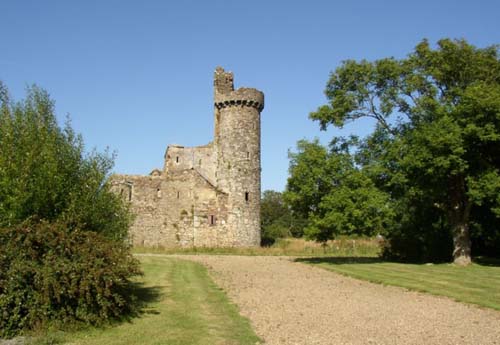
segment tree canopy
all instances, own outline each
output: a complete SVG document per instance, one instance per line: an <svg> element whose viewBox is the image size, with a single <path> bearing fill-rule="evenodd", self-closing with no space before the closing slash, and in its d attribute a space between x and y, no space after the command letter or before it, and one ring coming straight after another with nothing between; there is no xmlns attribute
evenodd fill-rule
<svg viewBox="0 0 500 345"><path fill-rule="evenodd" d="M356 155L357 166L390 199L396 218L396 225L390 229L404 233L405 226L422 229L431 227L449 232L453 239L453 258L457 264L469 264L471 259L471 228L491 234L498 234L500 199L500 66L498 46L477 48L463 40L442 39L433 48L426 39L418 44L408 56L402 59L386 58L374 61L346 61L331 74L325 92L329 102L310 114L310 118L319 122L321 129L325 130L330 125L341 127L360 118L373 118L376 124L374 132L359 143ZM310 192L309 205L319 205L316 193ZM363 203L355 202L354 209L363 209ZM330 169L340 170L344 169L334 164ZM292 156L291 168L296 165ZM291 180L296 177L292 168ZM293 189L293 180L288 188ZM334 202L328 208L336 207Z"/></svg>

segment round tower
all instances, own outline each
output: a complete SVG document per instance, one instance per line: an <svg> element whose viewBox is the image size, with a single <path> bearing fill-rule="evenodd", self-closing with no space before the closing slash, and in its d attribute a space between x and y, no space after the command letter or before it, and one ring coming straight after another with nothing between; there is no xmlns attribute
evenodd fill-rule
<svg viewBox="0 0 500 345"><path fill-rule="evenodd" d="M262 92L252 88L241 88L234 90L232 73L218 67L215 72L214 83L215 127L215 144L217 155L216 179L218 188L228 194L228 214L226 228L232 239L232 246L255 246L260 245L260 205L261 183L260 142L260 114L264 106L264 96Z"/></svg>

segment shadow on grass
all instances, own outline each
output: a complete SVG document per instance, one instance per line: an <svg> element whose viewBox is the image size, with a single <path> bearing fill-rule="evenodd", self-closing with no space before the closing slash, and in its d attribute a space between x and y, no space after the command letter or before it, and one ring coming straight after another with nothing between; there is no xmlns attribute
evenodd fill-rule
<svg viewBox="0 0 500 345"><path fill-rule="evenodd" d="M377 257L313 257L311 258L297 258L293 261L298 262L313 264L329 263L330 264L369 264L387 262L387 261Z"/></svg>
<svg viewBox="0 0 500 345"><path fill-rule="evenodd" d="M496 267L500 267L500 258L480 257L474 257L473 260L473 262L479 265L486 266Z"/></svg>
<svg viewBox="0 0 500 345"><path fill-rule="evenodd" d="M368 264L388 262L408 264L419 265L425 265L430 264L425 262L418 262L408 261L408 262L393 260L384 259L377 257L311 257L307 258L296 258L293 262L299 262L311 264L318 264L325 263L341 265L342 264ZM473 258L473 263L483 266L496 267L500 267L500 259L496 258L484 257L477 257ZM438 264L443 262L434 262L434 264Z"/></svg>
<svg viewBox="0 0 500 345"><path fill-rule="evenodd" d="M133 311L128 319L130 320L131 318L138 317L143 314L160 314L156 309L152 307L153 304L160 301L165 293L162 292L163 286L144 286L144 283L140 282L133 282L129 287L130 291L130 295L133 296L131 302Z"/></svg>

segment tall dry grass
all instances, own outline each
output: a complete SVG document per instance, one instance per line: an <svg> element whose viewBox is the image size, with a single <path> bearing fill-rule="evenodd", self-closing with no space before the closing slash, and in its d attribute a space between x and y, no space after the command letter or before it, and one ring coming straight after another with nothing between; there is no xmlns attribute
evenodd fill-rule
<svg viewBox="0 0 500 345"><path fill-rule="evenodd" d="M205 247L183 248L145 247L136 247L132 249L134 253L182 254L202 254L225 255L245 255L268 256L325 256L348 257L376 257L380 252L380 240L373 238L359 238L339 237L338 239L332 240L325 243L319 243L302 239L290 238L280 239L273 245L269 247L229 248L223 247L211 248Z"/></svg>

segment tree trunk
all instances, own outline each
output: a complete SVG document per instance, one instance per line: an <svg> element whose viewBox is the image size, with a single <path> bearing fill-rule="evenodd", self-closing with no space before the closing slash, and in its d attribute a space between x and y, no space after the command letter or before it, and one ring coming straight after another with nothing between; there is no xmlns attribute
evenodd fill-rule
<svg viewBox="0 0 500 345"><path fill-rule="evenodd" d="M467 197L465 185L465 179L461 176L453 176L450 180L450 202L449 217L454 245L453 254L454 263L461 266L465 266L471 264L471 243L469 229L469 223L471 204Z"/></svg>
<svg viewBox="0 0 500 345"><path fill-rule="evenodd" d="M457 224L452 224L453 228L452 231L454 248L453 253L454 263L461 266L465 266L471 264L471 242L469 234L469 228L468 224L464 222L461 222Z"/></svg>

